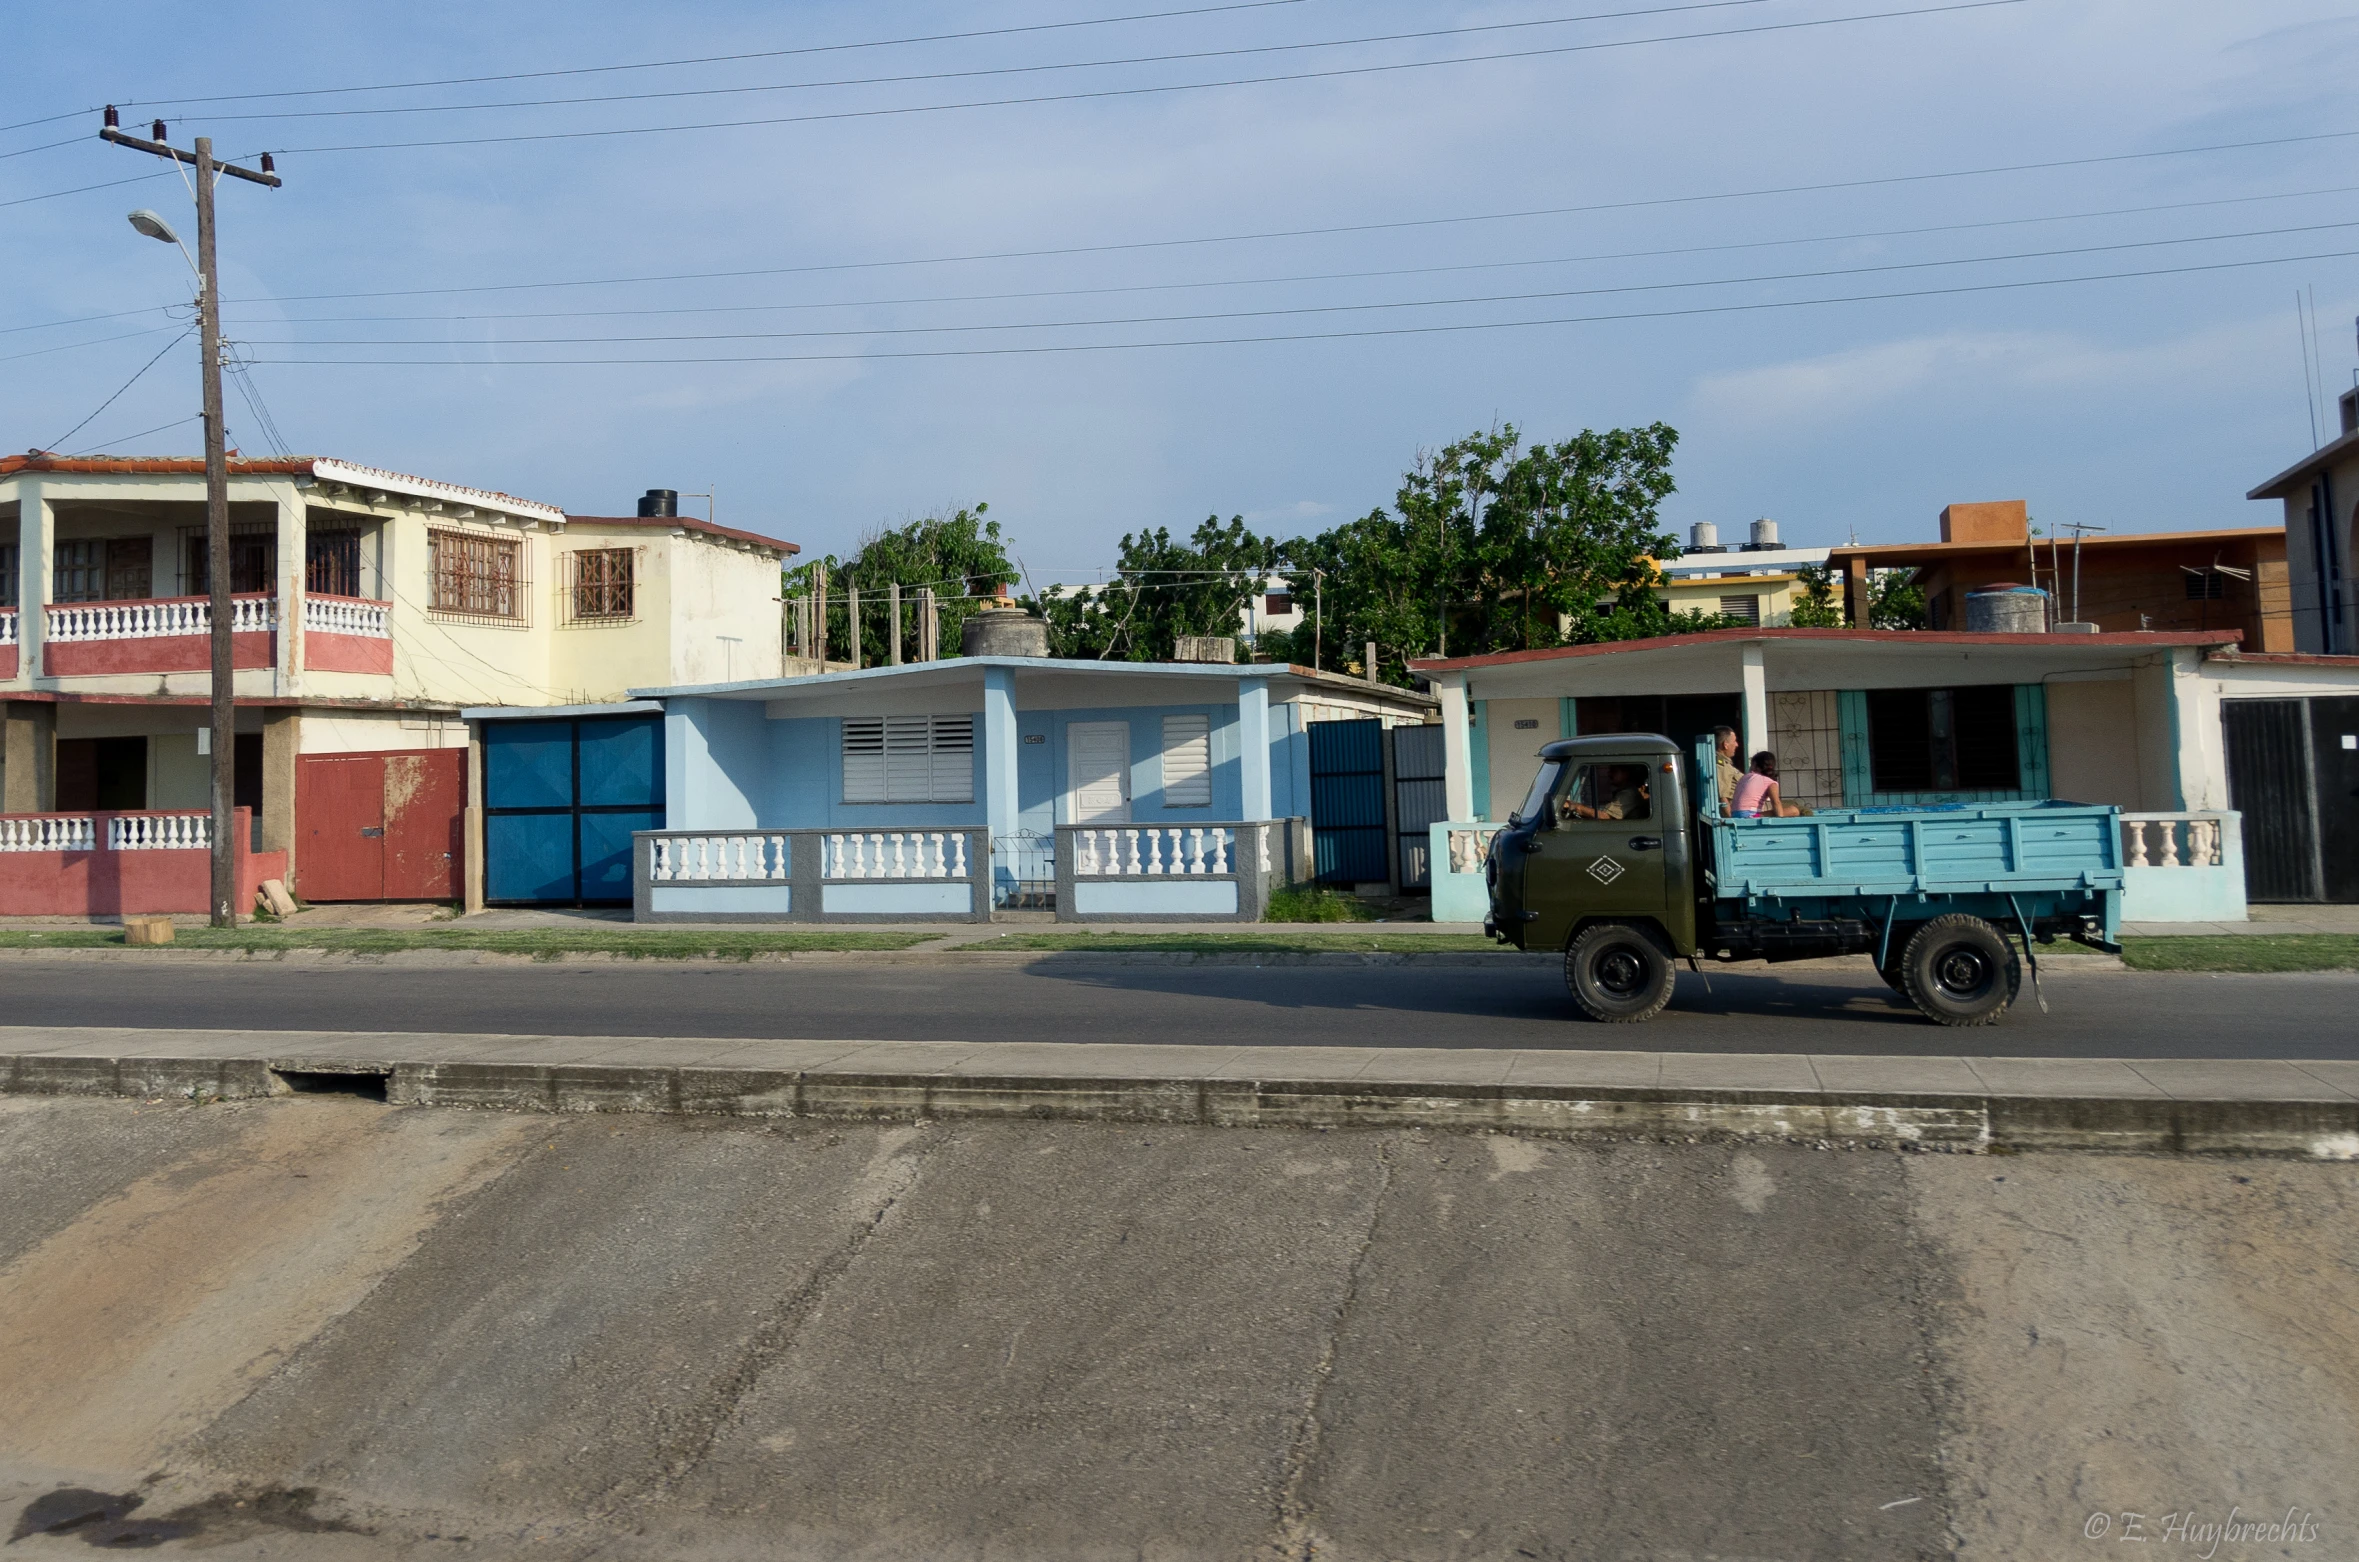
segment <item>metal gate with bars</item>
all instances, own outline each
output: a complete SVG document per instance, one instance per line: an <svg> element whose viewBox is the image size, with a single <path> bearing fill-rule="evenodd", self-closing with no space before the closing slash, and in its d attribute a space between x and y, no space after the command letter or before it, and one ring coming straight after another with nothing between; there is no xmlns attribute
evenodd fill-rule
<svg viewBox="0 0 2359 1562"><path fill-rule="evenodd" d="M2256 902L2359 902L2359 697L2315 697L2304 699L2235 699L2222 703L2230 806L2241 813L2248 900Z"/></svg>
<svg viewBox="0 0 2359 1562"><path fill-rule="evenodd" d="M1314 879L1321 884L1344 886L1387 880L1388 833L1382 723L1372 719L1308 723Z"/></svg>
<svg viewBox="0 0 2359 1562"><path fill-rule="evenodd" d="M1431 889L1430 825L1447 820L1445 772L1444 728L1438 725L1392 727L1384 736L1391 746L1394 805L1392 827L1395 834L1399 885L1404 889Z"/></svg>

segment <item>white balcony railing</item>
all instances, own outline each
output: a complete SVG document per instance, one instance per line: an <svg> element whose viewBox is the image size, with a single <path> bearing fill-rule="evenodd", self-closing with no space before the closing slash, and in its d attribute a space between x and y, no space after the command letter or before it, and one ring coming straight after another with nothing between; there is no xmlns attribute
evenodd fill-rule
<svg viewBox="0 0 2359 1562"><path fill-rule="evenodd" d="M367 599L306 594L304 598L303 626L307 633L323 633L372 638L390 638L390 602Z"/></svg>
<svg viewBox="0 0 2359 1562"><path fill-rule="evenodd" d="M211 632L210 601L205 598L143 599L47 605L45 638L52 643L67 643L205 636ZM276 598L267 593L233 596L231 629L234 634L266 633L276 629Z"/></svg>
<svg viewBox="0 0 2359 1562"><path fill-rule="evenodd" d="M885 832L829 833L822 838L822 875L826 880L968 879L967 836L963 831L942 832Z"/></svg>
<svg viewBox="0 0 2359 1562"><path fill-rule="evenodd" d="M19 618L16 608L0 608L0 646L15 645L19 643Z"/></svg>
<svg viewBox="0 0 2359 1562"><path fill-rule="evenodd" d="M107 818L106 848L113 851L177 850L204 851L210 847L210 815L199 812L140 812L114 815ZM90 814L0 815L0 852L84 852L97 850L97 815Z"/></svg>
<svg viewBox="0 0 2359 1562"><path fill-rule="evenodd" d="M17 815L0 817L0 852L66 852L95 850L95 819L89 815Z"/></svg>
<svg viewBox="0 0 2359 1562"><path fill-rule="evenodd" d="M1079 877L1158 876L1226 876L1233 875L1234 831L1224 826L1130 827L1084 828L1074 832L1074 876ZM1257 832L1262 839L1263 869L1267 868L1267 831Z"/></svg>
<svg viewBox="0 0 2359 1562"><path fill-rule="evenodd" d="M791 878L791 854L788 835L781 833L660 834L651 836L650 878L652 882L785 882Z"/></svg>
<svg viewBox="0 0 2359 1562"><path fill-rule="evenodd" d="M109 820L108 843L110 849L118 851L149 850L207 850L210 846L210 815L205 813L140 813L116 816Z"/></svg>
<svg viewBox="0 0 2359 1562"><path fill-rule="evenodd" d="M2180 813L2124 813L2121 817L2123 866L2128 867L2218 867L2224 865L2223 816L2217 813L2184 812Z"/></svg>

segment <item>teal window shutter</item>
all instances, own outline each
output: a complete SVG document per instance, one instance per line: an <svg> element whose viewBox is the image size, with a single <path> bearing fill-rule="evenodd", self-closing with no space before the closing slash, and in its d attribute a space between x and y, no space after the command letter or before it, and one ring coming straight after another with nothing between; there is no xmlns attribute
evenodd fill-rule
<svg viewBox="0 0 2359 1562"><path fill-rule="evenodd" d="M1560 738L1570 739L1578 735L1576 705L1573 697L1560 697Z"/></svg>
<svg viewBox="0 0 2359 1562"><path fill-rule="evenodd" d="M2014 687L2021 795L2030 800L2045 800L2051 796L2045 693L2043 684L2023 684Z"/></svg>
<svg viewBox="0 0 2359 1562"><path fill-rule="evenodd" d="M1491 819L1489 746L1485 718L1487 701L1470 701L1471 796L1475 818L1479 820Z"/></svg>
<svg viewBox="0 0 2359 1562"><path fill-rule="evenodd" d="M1868 717L1865 690L1844 690L1839 692L1839 711L1843 776L1843 803L1850 807L1870 806L1873 794L1872 772L1869 755Z"/></svg>

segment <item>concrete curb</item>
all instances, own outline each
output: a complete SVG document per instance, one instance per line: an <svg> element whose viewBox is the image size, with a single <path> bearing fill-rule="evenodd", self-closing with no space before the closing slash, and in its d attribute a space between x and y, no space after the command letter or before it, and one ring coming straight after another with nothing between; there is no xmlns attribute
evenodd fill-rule
<svg viewBox="0 0 2359 1562"><path fill-rule="evenodd" d="M2359 1098L2337 1092L2202 1096L2059 1091L2018 1093L1932 1090L1781 1090L1695 1085L1490 1084L1439 1080L1069 1073L977 1069L895 1070L373 1059L350 1055L108 1056L51 1052L0 1056L0 1093L49 1096L246 1099L355 1085L380 1090L393 1105L558 1113L673 1113L863 1121L972 1120L1092 1121L1221 1127L1400 1127L1497 1131L1574 1139L1785 1140L1833 1146L1961 1151L2076 1150L2247 1154L2359 1160Z"/></svg>

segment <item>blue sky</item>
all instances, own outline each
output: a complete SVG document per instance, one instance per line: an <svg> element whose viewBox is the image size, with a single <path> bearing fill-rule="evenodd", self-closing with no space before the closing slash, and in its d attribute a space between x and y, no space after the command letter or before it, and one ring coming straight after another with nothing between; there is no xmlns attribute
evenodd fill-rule
<svg viewBox="0 0 2359 1562"><path fill-rule="evenodd" d="M1937 11L1924 0L1756 0L1668 9L1661 0L1519 0L1487 6L1305 0L1071 28L1045 25L1199 8L1197 0L1039 0L1039 4L219 5L202 33L185 7L128 3L13 8L8 121L92 111L0 134L0 169L0 328L0 395L0 449L48 448L172 339L164 314L55 323L186 300L186 269L122 221L138 205L195 227L176 178L21 201L152 171L146 159L95 140L96 107L790 50L770 58L455 86L125 108L238 154L277 147L286 188L224 187L222 257L232 332L287 446L608 513L650 486L718 490L717 519L841 552L868 529L984 498L1037 580L1102 570L1123 531L1235 513L1286 536L1385 504L1417 450L1502 419L1539 438L1660 419L1682 431L1670 523L1777 518L1792 543L1926 538L1946 501L2025 497L2038 520L2157 530L2275 522L2241 493L2310 448L2296 288L2315 289L2325 409L2359 364L2359 134L2350 101L2359 19L2332 1L2044 0ZM59 448L194 453L195 411L195 353L187 341ZM1481 27L1434 37L1045 71L1034 68ZM492 138L794 116L795 124L525 141ZM1128 89L1397 64L1418 67L1165 93ZM318 113L549 98L596 101L454 112ZM1004 74L735 92L714 89L995 70ZM829 46L1028 25L1037 31L884 47ZM230 432L249 454L271 441L234 392ZM2202 266L2057 287L1986 285ZM2074 165L1959 178L1914 176L2055 161ZM900 113L1026 95L1066 101ZM304 150L434 139L464 144L357 151ZM1306 334L1323 340L1131 345ZM1790 307L1871 292L1922 296Z"/></svg>

